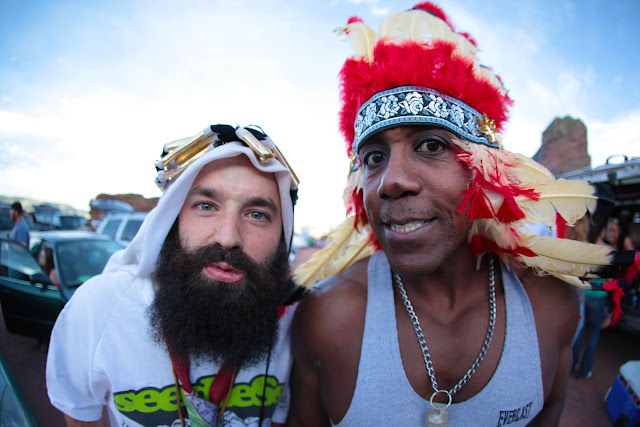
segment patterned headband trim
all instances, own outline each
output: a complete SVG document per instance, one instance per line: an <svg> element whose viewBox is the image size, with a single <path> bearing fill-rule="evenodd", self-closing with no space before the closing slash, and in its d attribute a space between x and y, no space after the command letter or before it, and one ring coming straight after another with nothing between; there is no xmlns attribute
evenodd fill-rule
<svg viewBox="0 0 640 427"><path fill-rule="evenodd" d="M376 93L359 108L354 125L355 135L352 147L354 153L358 153L358 148L361 142L374 133L393 126L413 124L431 124L441 126L446 128L467 140L494 148L500 148L500 136L493 121L458 99L442 94L435 90L416 86L402 86Z"/></svg>

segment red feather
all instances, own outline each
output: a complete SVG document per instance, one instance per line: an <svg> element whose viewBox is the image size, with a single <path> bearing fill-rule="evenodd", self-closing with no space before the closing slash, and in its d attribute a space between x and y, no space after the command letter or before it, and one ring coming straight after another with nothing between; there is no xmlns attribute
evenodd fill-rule
<svg viewBox="0 0 640 427"><path fill-rule="evenodd" d="M421 9L431 13L439 18L446 23L451 29L455 31L453 24L443 10L437 5L429 1L425 1L414 5L413 9Z"/></svg>
<svg viewBox="0 0 640 427"><path fill-rule="evenodd" d="M477 48L478 46L477 42L476 41L469 33L465 32L461 32L457 33L459 34L466 38L471 44Z"/></svg>
<svg viewBox="0 0 640 427"><path fill-rule="evenodd" d="M504 200L500 208L497 213L497 217L498 221L505 223L513 222L524 218L525 215L516 203L515 198L511 195L505 195Z"/></svg>
<svg viewBox="0 0 640 427"><path fill-rule="evenodd" d="M494 218L496 214L493 210L488 198L480 185L477 184L478 180L472 180L468 189L464 191L460 197L464 197L457 210L458 213L462 213L466 211L470 221L481 218L487 219Z"/></svg>
<svg viewBox="0 0 640 427"><path fill-rule="evenodd" d="M376 44L373 51L374 59L373 63L369 63L364 59L348 58L340 72L340 87L342 106L339 116L340 128L346 140L348 152L354 139L354 124L357 111L371 96L380 91L400 86L413 85L433 89L462 101L494 120L496 127L500 131L507 119L507 112L513 101L506 94L502 95L499 90L483 77L476 74L472 60L454 53L456 48L455 44L442 40L436 40L430 45L410 41L397 45L382 40Z"/></svg>
<svg viewBox="0 0 640 427"><path fill-rule="evenodd" d="M472 178L469 186L462 194L463 199L457 210L458 214L467 211L471 221L478 218L493 218L503 223L508 223L523 219L525 215L518 205L515 199L521 195L533 200L539 200L539 193L532 189L522 187L504 178L501 173L509 175L508 170L515 165L500 162L496 156L492 156L492 162L490 170L482 170L477 167L472 160L473 153L461 151L456 151L456 157L465 167L473 170ZM503 196L503 202L496 213L489 202L488 192L496 193Z"/></svg>
<svg viewBox="0 0 640 427"><path fill-rule="evenodd" d="M559 212L556 212L556 221L557 237L562 238L567 238L568 232L568 228L567 223L563 217L561 216Z"/></svg>
<svg viewBox="0 0 640 427"><path fill-rule="evenodd" d="M611 320L609 327L615 325L620 318L622 313L621 304L621 298L625 293L621 288L617 279L615 279L607 282L602 285L602 289L610 293L611 293L611 297L614 304L614 307Z"/></svg>
<svg viewBox="0 0 640 427"><path fill-rule="evenodd" d="M635 281L640 280L640 252L636 252L633 264L625 270L624 277L628 285L632 285Z"/></svg>

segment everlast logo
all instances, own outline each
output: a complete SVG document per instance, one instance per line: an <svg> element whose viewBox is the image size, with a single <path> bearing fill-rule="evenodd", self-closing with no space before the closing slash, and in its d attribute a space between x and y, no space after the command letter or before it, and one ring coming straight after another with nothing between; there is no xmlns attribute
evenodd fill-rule
<svg viewBox="0 0 640 427"><path fill-rule="evenodd" d="M511 424L527 418L531 417L531 407L533 402L529 402L528 404L520 408L512 410L504 411L500 411L499 420L497 426L502 426Z"/></svg>

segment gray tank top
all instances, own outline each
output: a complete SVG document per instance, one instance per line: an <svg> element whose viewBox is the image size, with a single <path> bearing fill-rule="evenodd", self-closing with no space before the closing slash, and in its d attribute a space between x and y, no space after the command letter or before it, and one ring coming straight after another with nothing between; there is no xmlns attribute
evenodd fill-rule
<svg viewBox="0 0 640 427"><path fill-rule="evenodd" d="M341 423L331 425L348 426L384 425L403 426L424 426L424 419L431 404L414 391L404 371L399 348L390 266L383 252L378 250L370 259L368 266L368 294L364 332L356 386L351 404ZM490 381L479 393L463 402L452 404L449 410L449 426L523 426L530 422L542 409L544 401L538 342L533 312L528 298L517 276L501 265L506 307L506 330L503 352L496 370Z"/></svg>

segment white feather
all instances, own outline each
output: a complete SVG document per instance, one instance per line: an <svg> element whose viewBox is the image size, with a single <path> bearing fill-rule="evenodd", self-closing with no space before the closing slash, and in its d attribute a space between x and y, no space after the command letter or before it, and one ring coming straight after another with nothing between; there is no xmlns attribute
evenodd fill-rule
<svg viewBox="0 0 640 427"><path fill-rule="evenodd" d="M340 34L344 33L349 41L356 56L365 58L369 62L373 62L373 50L375 42L375 34L371 28L361 22L353 22L336 30Z"/></svg>
<svg viewBox="0 0 640 427"><path fill-rule="evenodd" d="M354 227L354 216L349 217L332 232L329 236L330 244L320 251L315 253L309 260L297 268L294 273L294 278L299 285L310 288L316 283L324 279L343 271L357 261L372 254L373 250L369 244L367 238L369 227L359 227L363 232L358 232Z"/></svg>
<svg viewBox="0 0 640 427"><path fill-rule="evenodd" d="M550 237L542 237L535 235L522 235L523 244L539 256L533 257L519 257L518 261L529 267L542 271L578 277L589 277L592 272L598 268L610 264L611 256L611 248L567 239L561 239Z"/></svg>
<svg viewBox="0 0 640 427"><path fill-rule="evenodd" d="M529 222L543 222L549 225L554 225L557 211L567 223L571 226L588 212L592 212L596 209L597 198L594 194L594 189L587 181L570 181L563 179L559 179L551 182L535 185L534 190L540 194L540 198L537 202L520 195L517 201L519 205L525 213Z"/></svg>

